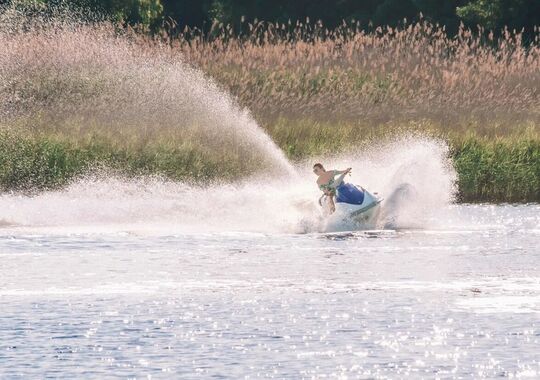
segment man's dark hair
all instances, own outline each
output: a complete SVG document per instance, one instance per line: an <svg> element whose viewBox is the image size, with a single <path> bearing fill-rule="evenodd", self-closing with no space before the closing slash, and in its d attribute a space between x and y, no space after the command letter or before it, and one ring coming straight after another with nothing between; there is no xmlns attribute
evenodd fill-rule
<svg viewBox="0 0 540 380"><path fill-rule="evenodd" d="M322 164L320 163L316 163L313 167L314 169L317 168L324 169Z"/></svg>

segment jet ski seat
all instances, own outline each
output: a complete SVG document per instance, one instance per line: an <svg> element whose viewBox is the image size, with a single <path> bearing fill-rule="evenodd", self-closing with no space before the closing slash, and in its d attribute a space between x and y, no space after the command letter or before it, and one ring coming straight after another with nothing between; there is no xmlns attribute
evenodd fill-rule
<svg viewBox="0 0 540 380"><path fill-rule="evenodd" d="M349 183L342 183L337 187L336 198L336 202L341 203L355 204L358 205L362 204L364 200L364 192L362 188Z"/></svg>

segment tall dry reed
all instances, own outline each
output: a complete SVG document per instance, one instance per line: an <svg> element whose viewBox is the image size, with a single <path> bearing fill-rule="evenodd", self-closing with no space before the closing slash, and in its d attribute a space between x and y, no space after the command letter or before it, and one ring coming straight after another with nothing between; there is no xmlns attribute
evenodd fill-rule
<svg viewBox="0 0 540 380"><path fill-rule="evenodd" d="M228 27L213 33L213 38L189 31L169 41L174 50L192 64L201 68L238 97L239 101L263 120L272 120L278 117L342 121L361 120L366 123L383 123L391 121L427 120L450 128L458 124L504 126L503 133L517 123L531 123L537 129L540 119L540 35L536 29L536 39L525 44L519 32L505 30L498 38L481 30L475 32L461 27L456 37L449 37L443 27L422 22L402 28L379 28L369 33L352 26L345 25L333 31L325 30L319 25L297 25L293 28L287 25L260 24L253 26L242 36L234 37Z"/></svg>
<svg viewBox="0 0 540 380"><path fill-rule="evenodd" d="M203 70L253 113L290 158L303 158L357 145L368 138L412 129L448 137L458 173L462 200L540 200L540 164L540 36L524 44L520 33L504 31L500 38L462 28L456 37L448 37L443 28L423 22L398 29L380 28L369 33L347 24L331 32L318 25L255 25L237 37L227 27L213 29L208 36L190 30L173 38L163 35L156 39L102 20L87 22L71 16L52 20L35 18L15 12L0 14L0 189L38 189L61 186L95 166L117 169L133 175L161 173L171 178L236 178L274 164L282 155L261 132L248 113L241 111L232 99L185 62Z"/></svg>

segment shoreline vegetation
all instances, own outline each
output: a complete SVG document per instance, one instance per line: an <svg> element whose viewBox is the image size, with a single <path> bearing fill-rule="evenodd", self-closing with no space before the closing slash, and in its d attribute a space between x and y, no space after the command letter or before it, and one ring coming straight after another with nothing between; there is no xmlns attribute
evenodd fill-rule
<svg viewBox="0 0 540 380"><path fill-rule="evenodd" d="M117 140L94 135L84 139L71 139L61 135L29 135L13 134L2 131L0 135L0 187L5 191L17 191L30 192L61 188L77 178L93 172L113 172L128 176L146 176L159 175L174 180L219 180L228 181L242 175L246 168L257 164L255 158L238 166L235 161L220 160L228 158L208 154L195 145L183 145L170 140L141 144L121 143ZM450 157L458 175L458 188L457 201L464 202L538 202L540 198L540 139L536 136L527 136L488 138L469 135L454 138L450 143ZM312 156L333 153L338 145L343 149L353 148L355 143L365 144L366 140L331 141L328 145L320 142L326 139L326 129L297 145L296 137L287 130L274 127L274 138L293 160L307 159Z"/></svg>
<svg viewBox="0 0 540 380"><path fill-rule="evenodd" d="M200 70L247 109L292 161L341 151L369 142L413 132L447 141L458 176L458 202L540 202L540 29L525 44L521 32L504 30L496 36L482 29L474 31L461 27L455 36L448 36L444 28L422 21L399 28L380 27L369 33L347 24L330 31L317 24L298 24L294 27L263 23L250 25L249 32L236 37L225 25L212 32L212 38L187 31L182 35L151 37L132 30L119 31L109 22L63 24L49 33L44 25L19 33L3 31L0 38L17 52L4 55L1 65L7 79L0 93L0 115L10 115L0 122L0 186L3 191L30 191L63 187L77 177L95 169L108 168L129 175L161 175L178 181L190 178L230 180L247 171L257 160L256 154L246 155L221 147L215 131L187 134L181 131L195 128L199 119L184 127L176 112L184 111L182 99L173 99L174 92L161 93L162 82L175 73L179 61ZM110 130L126 121L139 126L125 132ZM74 115L83 125L69 130ZM173 119L177 133L164 131ZM94 128L100 121L112 119L109 126ZM204 145L210 135L214 140L212 149ZM38 60L33 55L38 48L43 50Z"/></svg>

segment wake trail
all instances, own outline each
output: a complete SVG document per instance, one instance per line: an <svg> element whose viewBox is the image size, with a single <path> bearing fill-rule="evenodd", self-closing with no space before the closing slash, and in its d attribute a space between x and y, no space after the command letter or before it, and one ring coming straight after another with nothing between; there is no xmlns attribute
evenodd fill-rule
<svg viewBox="0 0 540 380"><path fill-rule="evenodd" d="M256 176L233 183L208 183L196 185L155 178L126 179L121 177L95 175L75 182L63 190L43 192L33 196L14 194L0 194L0 207L3 211L1 228L43 229L54 232L65 233L79 229L97 232L124 231L165 234L239 231L269 233L303 233L324 231L324 220L316 200L320 194L311 171L311 161L296 166L295 170L300 174L293 181L270 175ZM381 228L426 228L453 200L456 175L447 158L447 147L439 141L415 137L410 137L398 141L383 143L368 151L351 153L338 157L328 158L325 162L327 167L341 169L352 165L354 175L346 179L386 198L382 205L383 216L379 223ZM334 228L347 229L345 224Z"/></svg>

